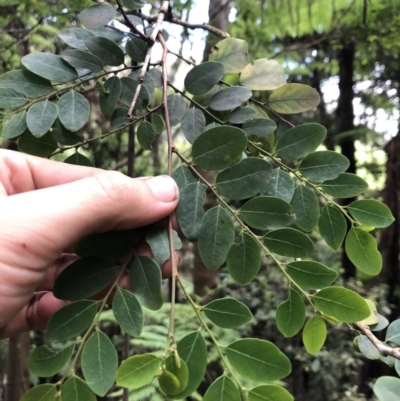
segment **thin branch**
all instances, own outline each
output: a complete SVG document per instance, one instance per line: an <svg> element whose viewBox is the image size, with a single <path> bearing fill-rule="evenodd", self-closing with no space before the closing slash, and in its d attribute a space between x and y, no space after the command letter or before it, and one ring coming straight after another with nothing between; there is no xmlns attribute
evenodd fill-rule
<svg viewBox="0 0 400 401"><path fill-rule="evenodd" d="M9 50L12 46L17 45L23 42L28 39L31 34L43 23L44 17L41 17L37 23L21 38L13 42L9 45L5 47L1 50L3 52Z"/></svg>
<svg viewBox="0 0 400 401"><path fill-rule="evenodd" d="M209 32L217 36L223 38L227 38L231 36L228 33L221 30L205 23L203 24L194 24L181 20L178 16L174 15L172 18L167 20L167 22L182 26L188 29L201 29ZM149 22L153 22L157 20L157 17L146 15L139 12L128 12L128 14L135 15Z"/></svg>
<svg viewBox="0 0 400 401"><path fill-rule="evenodd" d="M399 347L393 348L387 345L375 337L375 335L373 334L368 326L362 323L357 323L353 325L362 332L371 342L377 349L382 356L391 356L396 359L400 360L400 349Z"/></svg>

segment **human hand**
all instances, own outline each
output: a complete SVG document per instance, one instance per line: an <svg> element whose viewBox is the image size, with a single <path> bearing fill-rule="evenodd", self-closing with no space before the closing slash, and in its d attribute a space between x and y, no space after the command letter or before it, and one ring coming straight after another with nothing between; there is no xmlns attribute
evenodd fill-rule
<svg viewBox="0 0 400 401"><path fill-rule="evenodd" d="M59 272L78 257L74 254L62 254L81 238L91 233L142 227L160 220L171 214L177 205L179 196L178 188L173 180L165 175L148 179L132 179L116 172L107 172L97 169L60 163L6 150L0 150L0 219L1 223L0 236L0 338L8 337L24 331L44 329L50 317L65 304L55 297L50 290Z"/></svg>

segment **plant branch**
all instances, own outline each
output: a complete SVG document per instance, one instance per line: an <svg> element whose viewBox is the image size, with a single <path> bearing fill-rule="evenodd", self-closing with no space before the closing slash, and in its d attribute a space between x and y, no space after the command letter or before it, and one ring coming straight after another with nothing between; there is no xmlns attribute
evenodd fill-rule
<svg viewBox="0 0 400 401"><path fill-rule="evenodd" d="M368 326L362 323L355 323L354 326L362 332L371 342L377 349L382 356L390 356L396 359L400 360L400 349L399 347L393 348L387 345L381 341L373 334Z"/></svg>

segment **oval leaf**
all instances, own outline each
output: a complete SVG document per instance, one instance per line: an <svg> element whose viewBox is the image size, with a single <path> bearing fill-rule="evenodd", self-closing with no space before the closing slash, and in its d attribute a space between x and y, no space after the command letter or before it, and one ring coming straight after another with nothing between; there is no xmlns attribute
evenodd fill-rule
<svg viewBox="0 0 400 401"><path fill-rule="evenodd" d="M97 330L87 341L82 351L81 362L82 371L86 381L93 392L103 397L113 385L115 380L118 367L118 358L116 350L110 339L103 333Z"/></svg>
<svg viewBox="0 0 400 401"><path fill-rule="evenodd" d="M94 165L90 159L83 155L78 152L76 152L76 153L70 156L63 161L64 163L76 165L80 165L90 167L94 167Z"/></svg>
<svg viewBox="0 0 400 401"><path fill-rule="evenodd" d="M207 268L214 270L219 269L226 260L229 251L234 241L235 232L230 214L223 208L220 205L209 210L205 215L201 224L198 237L198 249L201 259Z"/></svg>
<svg viewBox="0 0 400 401"><path fill-rule="evenodd" d="M117 385L123 387L131 389L137 389L151 382L157 373L160 367L160 360L155 355L149 354L142 355L137 355L130 357L124 361L118 369L116 379Z"/></svg>
<svg viewBox="0 0 400 401"><path fill-rule="evenodd" d="M127 41L126 46L126 50L129 56L131 57L132 61L140 63L145 61L146 55L148 50L148 46L146 42L145 42L139 38L135 37L132 37Z"/></svg>
<svg viewBox="0 0 400 401"><path fill-rule="evenodd" d="M299 113L314 109L317 107L320 102L320 96L316 90L307 85L295 83L292 83L281 86L272 93L269 98L267 104L274 112L285 114L292 114Z"/></svg>
<svg viewBox="0 0 400 401"><path fill-rule="evenodd" d="M24 133L27 128L26 119L26 111L23 111L13 115L10 119L5 122L3 126L2 137L8 139L10 139L15 138Z"/></svg>
<svg viewBox="0 0 400 401"><path fill-rule="evenodd" d="M323 289L313 296L313 300L315 305L318 310L327 315L333 317L341 322L352 323L363 320L370 315L370 310L364 299L359 295L353 291L340 287L331 287Z"/></svg>
<svg viewBox="0 0 400 401"><path fill-rule="evenodd" d="M206 121L203 113L199 109L195 108L191 108L186 111L184 118L181 123L182 131L186 139L192 144L195 140L204 130Z"/></svg>
<svg viewBox="0 0 400 401"><path fill-rule="evenodd" d="M28 390L22 397L19 401L55 401L57 397L57 388L56 384L40 384Z"/></svg>
<svg viewBox="0 0 400 401"><path fill-rule="evenodd" d="M120 47L111 40L103 37L89 37L85 42L86 45L90 52L100 59L103 64L111 66L119 66L124 63L124 54Z"/></svg>
<svg viewBox="0 0 400 401"><path fill-rule="evenodd" d="M274 132L277 127L274 121L268 118L257 118L252 120L247 121L243 124L242 128L248 136L252 136L263 137Z"/></svg>
<svg viewBox="0 0 400 401"><path fill-rule="evenodd" d="M154 260L159 264L157 265L162 266L165 261L169 259L171 255L170 251L169 236L167 228L162 228L154 227L149 229L146 235L146 241L150 246L153 254ZM173 230L174 248L177 250L181 249L182 245L181 241L178 235L175 230Z"/></svg>
<svg viewBox="0 0 400 401"><path fill-rule="evenodd" d="M359 270L368 275L375 275L379 274L382 268L382 257L380 253L377 249L377 244L375 238L370 234L358 228L352 228L348 233L345 244L345 251L350 260Z"/></svg>
<svg viewBox="0 0 400 401"><path fill-rule="evenodd" d="M278 88L286 83L285 73L282 66L277 61L265 59L258 59L247 65L243 70L240 76L240 84L252 90L264 91L267 90L273 90Z"/></svg>
<svg viewBox="0 0 400 401"><path fill-rule="evenodd" d="M294 181L291 175L279 168L275 168L272 172L269 182L266 187L265 186L261 192L261 195L275 197L283 199L285 202L290 203L294 193Z"/></svg>
<svg viewBox="0 0 400 401"><path fill-rule="evenodd" d="M90 388L87 383L78 377L73 376L64 383L61 388L61 397L62 401L74 400L75 401L96 401L97 399L95 395Z"/></svg>
<svg viewBox="0 0 400 401"><path fill-rule="evenodd" d="M400 347L400 319L397 319L390 324L387 330L385 338L385 342L390 342L395 344Z"/></svg>
<svg viewBox="0 0 400 401"><path fill-rule="evenodd" d="M170 94L167 98L167 107L170 123L173 126L177 125L183 118L186 112L186 103L184 99L181 95L177 94Z"/></svg>
<svg viewBox="0 0 400 401"><path fill-rule="evenodd" d="M184 83L186 90L190 93L194 95L198 95L203 94L207 92L213 88L222 79L224 75L225 69L223 64L219 62L211 62L206 62L199 65L190 70L185 79Z"/></svg>
<svg viewBox="0 0 400 401"><path fill-rule="evenodd" d="M47 100L33 104L27 112L26 119L27 126L32 135L38 138L44 136L51 128L57 118L58 112L57 106L53 103Z"/></svg>
<svg viewBox="0 0 400 401"><path fill-rule="evenodd" d="M152 146L153 141L154 142L156 135L153 126L149 122L145 121L138 126L137 131L137 139L141 147L146 150L151 150Z"/></svg>
<svg viewBox="0 0 400 401"><path fill-rule="evenodd" d="M28 132L25 132L18 140L18 149L23 152L33 155L42 157L46 157L52 154L57 148L57 144L52 136L51 131L39 138L35 137Z"/></svg>
<svg viewBox="0 0 400 401"><path fill-rule="evenodd" d="M266 185L270 177L272 170L271 164L265 160L253 157L249 157L221 172L217 175L215 184L218 192L223 196L227 197L234 200L239 200L249 198L260 192Z"/></svg>
<svg viewBox="0 0 400 401"><path fill-rule="evenodd" d="M319 221L319 230L322 237L324 239L328 246L337 251L341 246L346 235L347 229L347 223L341 211L336 208L335 206L325 205L321 212L321 215Z"/></svg>
<svg viewBox="0 0 400 401"><path fill-rule="evenodd" d="M219 61L224 65L226 74L231 74L240 73L247 63L248 57L248 43L244 40L233 38L228 38L219 42L212 48L209 56L209 60L214 61Z"/></svg>
<svg viewBox="0 0 400 401"><path fill-rule="evenodd" d="M288 299L279 305L276 311L276 320L277 326L280 332L286 337L291 337L298 333L303 326L305 318L305 306L303 301L299 294L293 289L289 289L289 295Z"/></svg>
<svg viewBox="0 0 400 401"><path fill-rule="evenodd" d="M246 88L238 86L231 86L220 91L215 94L210 100L209 106L214 110L219 111L224 111L233 109L240 106L245 102L250 99L252 95L252 91Z"/></svg>
<svg viewBox="0 0 400 401"><path fill-rule="evenodd" d="M324 344L326 339L327 333L326 325L324 320L317 316L313 316L306 324L303 330L302 337L303 343L308 353L312 355L316 355L321 349Z"/></svg>
<svg viewBox="0 0 400 401"><path fill-rule="evenodd" d="M318 198L315 191L303 185L300 185L296 187L291 203L295 217L294 223L302 230L308 232L312 231L318 223L319 219L320 212Z"/></svg>
<svg viewBox="0 0 400 401"><path fill-rule="evenodd" d="M204 132L193 142L192 153L195 164L196 163L201 167L207 170L220 170L228 167L232 164L240 159L247 144L247 139L245 134L241 129L228 126L222 126L218 127L212 128Z"/></svg>
<svg viewBox="0 0 400 401"><path fill-rule="evenodd" d="M196 176L189 167L185 165L181 165L172 173L172 177L178 185L180 192L188 185L198 182L198 178Z"/></svg>
<svg viewBox="0 0 400 401"><path fill-rule="evenodd" d="M228 377L224 375L214 381L208 389L204 396L203 401L241 401L240 393L233 380Z"/></svg>
<svg viewBox="0 0 400 401"><path fill-rule="evenodd" d="M340 174L346 171L350 164L348 159L344 156L334 151L318 151L320 152L315 152L308 155L303 159L299 167L299 171L308 179L313 182L319 183L331 179L335 178Z"/></svg>
<svg viewBox="0 0 400 401"><path fill-rule="evenodd" d="M130 107L133 99L138 85L137 81L129 77L122 77L121 80L122 88L121 95L121 99L123 103ZM146 85L142 85L140 89L139 95L135 105L134 110L146 108L150 101L150 96L145 86ZM129 122L126 119L126 113L123 121Z"/></svg>
<svg viewBox="0 0 400 401"><path fill-rule="evenodd" d="M289 401L294 401L293 396L285 389L281 387L274 385L263 385L252 389L248 395L248 401Z"/></svg>
<svg viewBox="0 0 400 401"><path fill-rule="evenodd" d="M63 83L75 80L78 76L76 70L63 60L60 56L48 53L42 53L38 52L36 53L28 54L21 59L22 64L30 71L38 75L51 81L54 81L58 83Z"/></svg>
<svg viewBox="0 0 400 401"><path fill-rule="evenodd" d="M141 256L135 257L135 259L129 271L129 279L135 295L143 306L151 310L156 310L160 309L163 303L162 284L161 270L158 264L153 260L147 257Z"/></svg>
<svg viewBox="0 0 400 401"><path fill-rule="evenodd" d="M400 401L400 379L398 378L387 376L383 376L378 378L373 387L373 391L380 401Z"/></svg>
<svg viewBox="0 0 400 401"><path fill-rule="evenodd" d="M287 272L292 279L301 287L306 290L315 290L319 289L324 288L330 285L336 280L338 273L322 264L314 261L297 261L289 263L286 267Z"/></svg>
<svg viewBox="0 0 400 401"><path fill-rule="evenodd" d="M109 5L105 4L96 4L84 10L79 14L79 18L83 25L88 28L98 28L102 27L106 25L115 17L116 13L115 8Z"/></svg>
<svg viewBox="0 0 400 401"><path fill-rule="evenodd" d="M47 325L45 337L46 341L52 342L53 341L62 342L79 335L91 325L97 312L97 301L81 300L65 306L57 311L50 319Z"/></svg>
<svg viewBox="0 0 400 401"><path fill-rule="evenodd" d="M207 317L215 324L220 327L225 328L233 328L238 327L252 320L253 316L247 306L233 298L224 298L215 300L204 306L202 309Z"/></svg>
<svg viewBox="0 0 400 401"><path fill-rule="evenodd" d="M275 345L268 341L248 338L236 341L230 344L226 349L226 354L228 359L234 370L244 377L245 379L260 383L282 379L290 374L291 370L291 365L289 360Z"/></svg>
<svg viewBox="0 0 400 401"><path fill-rule="evenodd" d="M309 123L310 124L305 124L294 127L284 132L279 139L276 148L276 153L285 160L292 161L300 159L312 152L315 151L325 138L327 133L326 128L319 124Z"/></svg>
<svg viewBox="0 0 400 401"><path fill-rule="evenodd" d="M393 216L389 208L384 204L378 201L369 199L370 200L359 200L351 203L347 208L354 219L358 222L363 225L382 228L387 227L392 224L394 220Z"/></svg>
<svg viewBox="0 0 400 401"><path fill-rule="evenodd" d="M53 291L55 296L60 299L69 300L79 300L89 298L104 289L113 281L117 268L112 261L98 257L87 257L76 261L71 264L64 270L60 274L55 281Z"/></svg>
<svg viewBox="0 0 400 401"><path fill-rule="evenodd" d="M229 251L227 258L227 264L228 270L233 279L240 284L245 285L250 283L257 275L261 266L261 261L260 246L252 236L246 233L243 233L243 242L240 244L233 244Z"/></svg>
<svg viewBox="0 0 400 401"><path fill-rule="evenodd" d="M239 213L243 221L251 227L263 230L280 228L288 225L294 220L290 214L292 206L281 199L272 197L255 197L244 204Z"/></svg>
<svg viewBox="0 0 400 401"><path fill-rule="evenodd" d="M65 128L61 123L59 119L57 118L52 128L52 129L51 133L54 139L59 143L63 145L68 145L66 146L74 145L80 142L84 139L81 135L74 133L73 133Z"/></svg>
<svg viewBox="0 0 400 401"><path fill-rule="evenodd" d="M95 34L89 30L81 28L68 28L60 31L58 37L60 38L70 47L82 50L88 50L85 42L88 38L96 36Z"/></svg>
<svg viewBox="0 0 400 401"><path fill-rule="evenodd" d="M99 97L99 104L102 112L104 116L109 120L113 114L115 110L122 91L122 85L120 80L117 76L113 76L104 83L104 87L108 93L100 92Z"/></svg>
<svg viewBox="0 0 400 401"><path fill-rule="evenodd" d="M61 54L62 59L75 68L88 70L94 73L102 72L103 66L99 58L87 52L80 50L68 50Z"/></svg>
<svg viewBox="0 0 400 401"><path fill-rule="evenodd" d="M361 178L354 174L348 173L341 173L337 178L330 180L324 181L321 185L321 187L325 193L334 197L339 198L348 198L355 197L365 192L368 188L368 184Z"/></svg>
<svg viewBox="0 0 400 401"><path fill-rule="evenodd" d="M72 90L61 96L59 100L57 105L59 118L64 127L70 131L75 132L82 128L85 125L89 118L90 112L90 106L88 100L84 96L77 92Z"/></svg>
<svg viewBox="0 0 400 401"><path fill-rule="evenodd" d="M257 114L255 110L252 108L248 106L244 107L241 107L237 109L230 114L228 118L228 121L232 124L242 124L249 120L251 120L255 118Z"/></svg>

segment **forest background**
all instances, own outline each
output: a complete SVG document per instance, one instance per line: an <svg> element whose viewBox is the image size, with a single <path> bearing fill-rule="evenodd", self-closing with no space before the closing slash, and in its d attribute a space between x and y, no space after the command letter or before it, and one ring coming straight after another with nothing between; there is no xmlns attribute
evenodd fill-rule
<svg viewBox="0 0 400 401"><path fill-rule="evenodd" d="M349 172L358 174L370 184L366 197L380 199L389 206L396 221L389 227L376 233L385 268L378 278L367 280L358 274L345 255L333 253L321 243L316 260L337 267L346 286L368 294L378 305L379 312L392 321L400 317L399 212L398 201L400 182L398 118L400 75L398 66L400 47L400 0L288 0L211 0L209 5L202 1L174 1L174 12L186 23L182 26L171 24L168 30L177 52L197 62L207 58L210 48L222 38L199 27L194 30L192 25L206 23L247 41L253 58L266 57L276 60L284 66L288 82L308 84L318 91L322 100L317 110L288 117L292 123L318 122L328 128L326 148L340 150L350 161ZM343 325L332 327L324 350L314 357L306 353L299 335L289 339L283 339L275 327L274 310L286 297L280 274L265 262L262 270L268 273L268 281L261 276L244 289L226 281L224 272L205 269L194 247L184 254L180 269L192 283L195 294L211 299L217 294L227 294L243 300L256 318L245 334L274 341L290 357L294 370L287 382L287 388L298 401L310 400L349 401L374 399L371 384L378 376L395 374L394 369L375 361L367 360L353 349L352 342L354 335ZM0 1L0 74L19 68L23 56L34 51L48 51L59 54L67 47L57 36L60 30L77 25L79 11L95 3L87 0L51 1ZM122 133L100 142L90 142L84 151L97 167L122 171L139 176L164 173L163 169L166 152L162 137L158 136L150 151L144 151L128 141L127 136ZM37 333L22 335L2 342L0 352L0 400L17 401L28 387L31 379L25 363L33 342L38 345L44 339ZM105 124L98 110L84 129L89 138L96 136ZM178 56L170 69L172 82L189 67ZM157 337L143 338L142 344L153 346ZM160 312L153 317L155 326L166 317ZM4 140L1 146L15 150L15 143ZM210 379L220 367L210 365ZM278 128L287 129L284 121L277 121ZM210 195L207 202L209 208L215 202ZM113 329L111 324L107 329L111 334Z"/></svg>

